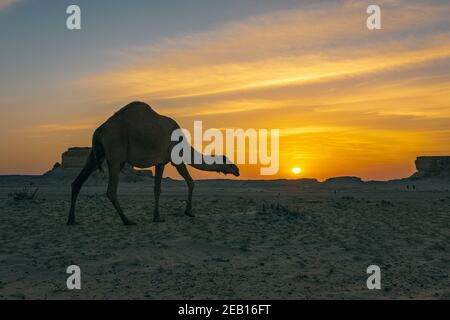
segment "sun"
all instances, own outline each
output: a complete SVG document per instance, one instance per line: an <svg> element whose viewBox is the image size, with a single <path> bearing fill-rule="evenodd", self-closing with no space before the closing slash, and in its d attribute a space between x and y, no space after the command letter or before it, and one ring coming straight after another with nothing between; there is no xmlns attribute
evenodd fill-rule
<svg viewBox="0 0 450 320"><path fill-rule="evenodd" d="M302 171L302 169L298 167L294 167L293 169L292 167L292 173L297 175L301 173Z"/></svg>

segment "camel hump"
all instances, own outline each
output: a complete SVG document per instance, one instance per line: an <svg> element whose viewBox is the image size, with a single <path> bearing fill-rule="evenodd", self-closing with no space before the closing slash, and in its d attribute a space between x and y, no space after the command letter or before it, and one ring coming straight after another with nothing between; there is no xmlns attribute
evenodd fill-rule
<svg viewBox="0 0 450 320"><path fill-rule="evenodd" d="M178 123L173 119L169 117L165 116L161 116L162 119L168 123L172 130L179 129L180 127Z"/></svg>
<svg viewBox="0 0 450 320"><path fill-rule="evenodd" d="M124 114L122 113L137 112L147 112L156 113L151 107L151 106L144 102L139 101L135 101L128 104L115 113L117 115Z"/></svg>

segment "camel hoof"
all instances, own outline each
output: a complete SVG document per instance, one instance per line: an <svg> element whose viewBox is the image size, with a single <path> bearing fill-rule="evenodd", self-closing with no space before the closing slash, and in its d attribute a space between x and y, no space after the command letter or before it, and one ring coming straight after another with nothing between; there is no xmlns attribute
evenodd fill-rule
<svg viewBox="0 0 450 320"><path fill-rule="evenodd" d="M154 217L153 222L160 223L165 222L165 219L158 216L159 217Z"/></svg>
<svg viewBox="0 0 450 320"><path fill-rule="evenodd" d="M185 211L185 215L193 218L196 216L192 213L187 211Z"/></svg>
<svg viewBox="0 0 450 320"><path fill-rule="evenodd" d="M77 223L73 220L69 220L67 223L68 226L72 226L76 224Z"/></svg>
<svg viewBox="0 0 450 320"><path fill-rule="evenodd" d="M123 223L125 224L123 225L128 226L132 226L137 224L131 221L127 221Z"/></svg>

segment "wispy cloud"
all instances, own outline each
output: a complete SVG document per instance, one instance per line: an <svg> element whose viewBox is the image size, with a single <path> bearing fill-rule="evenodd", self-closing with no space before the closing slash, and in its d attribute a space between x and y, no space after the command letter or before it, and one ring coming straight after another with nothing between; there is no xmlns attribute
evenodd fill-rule
<svg viewBox="0 0 450 320"><path fill-rule="evenodd" d="M0 11L5 10L13 5L17 3L22 0L0 0Z"/></svg>
<svg viewBox="0 0 450 320"><path fill-rule="evenodd" d="M35 133L42 133L72 131L77 131L82 130L93 129L95 126L95 124L82 124L78 123L76 124L47 124L37 125L33 127L28 131L31 131Z"/></svg>
<svg viewBox="0 0 450 320"><path fill-rule="evenodd" d="M389 14L384 22L384 30L378 35L367 30L365 26L365 11L360 2L347 2L344 7L332 7L274 13L250 18L244 21L227 24L218 30L171 39L148 48L147 53L151 58L141 57L142 62L94 76L87 81L89 85L102 89L113 96L119 91L130 96L148 96L158 100L202 96L304 84L318 82L330 82L349 77L394 69L450 57L450 31L431 31L417 34L416 30L427 30L440 21L445 21L450 13L450 5L409 5L401 0L403 7L390 2L383 8ZM434 18L424 20L425 15Z"/></svg>

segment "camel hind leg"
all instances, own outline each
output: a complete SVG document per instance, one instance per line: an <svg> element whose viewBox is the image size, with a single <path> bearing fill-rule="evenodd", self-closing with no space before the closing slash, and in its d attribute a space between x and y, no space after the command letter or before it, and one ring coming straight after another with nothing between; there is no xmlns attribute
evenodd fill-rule
<svg viewBox="0 0 450 320"><path fill-rule="evenodd" d="M91 174L97 169L97 165L92 152L91 152L86 163L84 167L72 184L71 205L68 217L67 225L71 225L75 224L75 207L78 196L82 186Z"/></svg>
<svg viewBox="0 0 450 320"><path fill-rule="evenodd" d="M154 214L153 221L156 222L164 222L165 220L160 216L159 209L159 200L161 192L161 184L165 165L163 164L157 164L155 167L154 188L154 195L155 199L154 210Z"/></svg>
<svg viewBox="0 0 450 320"><path fill-rule="evenodd" d="M192 206L192 197L194 186L194 182L192 178L189 173L185 164L180 164L182 165L177 165L175 166L178 172L185 180L187 184L188 188L188 198L186 206L185 214L190 217L194 217L195 215L191 212Z"/></svg>
<svg viewBox="0 0 450 320"><path fill-rule="evenodd" d="M108 162L109 170L109 179L108 183L107 196L111 202L118 213L124 225L134 225L134 223L129 220L128 219L124 214L122 209L121 208L117 198L117 191L119 179L120 165L121 164L117 165L109 163Z"/></svg>

